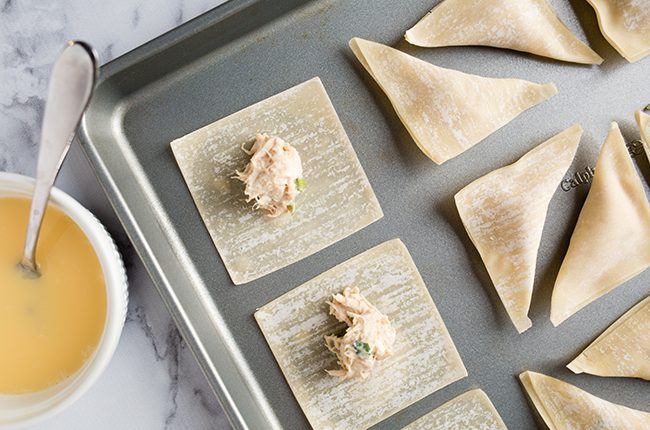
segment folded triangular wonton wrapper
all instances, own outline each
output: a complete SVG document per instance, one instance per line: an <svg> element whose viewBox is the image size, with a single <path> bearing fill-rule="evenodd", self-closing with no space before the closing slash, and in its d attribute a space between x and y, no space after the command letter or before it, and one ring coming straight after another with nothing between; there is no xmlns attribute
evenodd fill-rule
<svg viewBox="0 0 650 430"><path fill-rule="evenodd" d="M600 376L625 377L632 377L650 380L650 296L629 310L605 331L576 358L566 366L576 373L587 373Z"/></svg>
<svg viewBox="0 0 650 430"><path fill-rule="evenodd" d="M406 40L415 45L426 47L473 45L489 46L526 52L563 61L587 64L601 64L603 59L575 36L558 18L546 0L444 0L405 34Z"/></svg>
<svg viewBox="0 0 650 430"><path fill-rule="evenodd" d="M556 94L558 89L552 83L541 85L518 79L505 79L487 78L438 67L397 50L381 44L353 37L349 44L358 59L387 95L401 120L421 150L436 163L440 164L460 154L509 122L524 111Z"/></svg>
<svg viewBox="0 0 650 430"><path fill-rule="evenodd" d="M480 389L473 389L449 401L430 412L403 428L402 430L460 430L508 430L498 412L487 395Z"/></svg>
<svg viewBox="0 0 650 430"><path fill-rule="evenodd" d="M644 149L646 156L650 161L650 115L649 115L643 111L637 111L635 115Z"/></svg>
<svg viewBox="0 0 650 430"><path fill-rule="evenodd" d="M538 373L527 371L519 375L522 384L535 407L550 430L647 430L650 426L650 413L634 409L607 401L563 381Z"/></svg>
<svg viewBox="0 0 650 430"><path fill-rule="evenodd" d="M650 54L650 6L647 0L587 0L596 11L601 32L611 45L625 58L632 63L641 59Z"/></svg>
<svg viewBox="0 0 650 430"><path fill-rule="evenodd" d="M549 203L572 161L576 152L583 131L579 125L575 125L533 149L514 164L496 170L473 182L456 194L455 198L457 207L465 228L481 256L499 295L519 334L533 325L527 315L531 302L537 256Z"/></svg>
<svg viewBox="0 0 650 430"><path fill-rule="evenodd" d="M580 214L553 290L551 306L551 320L555 327L585 306L650 267L650 207L641 182L627 149L626 144L617 124L613 123L599 155L591 188Z"/></svg>

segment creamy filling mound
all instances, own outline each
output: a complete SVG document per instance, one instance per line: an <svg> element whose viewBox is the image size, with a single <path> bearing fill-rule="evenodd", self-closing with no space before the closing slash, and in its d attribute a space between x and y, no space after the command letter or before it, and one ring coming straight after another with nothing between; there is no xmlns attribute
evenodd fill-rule
<svg viewBox="0 0 650 430"><path fill-rule="evenodd" d="M302 165L300 157L297 151L294 147L278 137L271 137L266 133L256 135L255 141L250 150L242 149L252 157L243 172L235 171L235 177L245 183L245 192L248 202L255 200L254 208L267 211L269 216L275 217L285 213L293 213L296 207L295 202L297 195L305 188L305 183L302 177Z"/></svg>
<svg viewBox="0 0 650 430"><path fill-rule="evenodd" d="M360 292L359 287L347 288L341 293L333 295L332 299L328 302L330 315L334 315L336 319L347 324L348 328L342 337L332 336L325 336L326 345L330 351L336 354L340 368L335 370L327 370L328 374L338 377L342 380L359 377L363 379L368 377L377 363L391 356L393 352L392 348L395 340L395 332L388 318L373 306Z"/></svg>

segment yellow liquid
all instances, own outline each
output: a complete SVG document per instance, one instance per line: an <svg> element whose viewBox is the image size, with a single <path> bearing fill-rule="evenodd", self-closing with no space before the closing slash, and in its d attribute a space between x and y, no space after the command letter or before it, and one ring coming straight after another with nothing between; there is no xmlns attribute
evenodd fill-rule
<svg viewBox="0 0 650 430"><path fill-rule="evenodd" d="M36 256L42 277L28 280L16 266L21 259L28 216L30 201L22 198L0 198L0 394L18 394L38 391L54 385L78 371L95 351L102 335L106 319L106 290L101 265L89 241L79 227L66 215L52 206L48 207L40 235Z"/></svg>

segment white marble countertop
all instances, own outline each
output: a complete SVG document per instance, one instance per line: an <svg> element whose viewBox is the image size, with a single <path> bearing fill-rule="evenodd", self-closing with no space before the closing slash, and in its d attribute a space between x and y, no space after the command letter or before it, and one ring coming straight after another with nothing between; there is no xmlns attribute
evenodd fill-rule
<svg viewBox="0 0 650 430"><path fill-rule="evenodd" d="M98 382L77 402L63 413L33 428L51 430L102 429L228 429L229 425L190 352L185 346L169 315L137 257L134 253L81 151L73 146L56 185L74 196L101 219L119 244L129 272L131 300L127 320L118 349L110 365ZM226 1L222 0L64 0L52 1L30 0L0 0L0 141L0 170L30 175L34 174L40 133L40 125L51 64L68 39L80 39L91 43L98 50L102 64Z"/></svg>

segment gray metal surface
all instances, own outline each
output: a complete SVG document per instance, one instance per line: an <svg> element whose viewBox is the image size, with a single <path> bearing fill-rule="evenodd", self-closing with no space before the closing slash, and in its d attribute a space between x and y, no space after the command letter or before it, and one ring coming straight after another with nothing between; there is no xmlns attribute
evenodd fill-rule
<svg viewBox="0 0 650 430"><path fill-rule="evenodd" d="M611 120L618 120L628 140L638 138L632 112L650 102L647 79L650 74L649 60L630 65L609 46L599 32L593 11L584 0L550 0L563 20L607 60L601 67L576 66L509 51L486 48L421 49L403 42L402 33L433 6L434 0L319 0L234 0L104 66L103 80L84 120L80 140L135 246L236 428L309 428L252 316L255 309L333 266L381 242L399 236L409 248L471 376L428 397L377 425L377 429L397 429L471 387L484 388L511 429L532 429L538 426L515 376L526 368L557 376L612 401L649 411L650 390L647 382L573 374L563 366L622 313L650 292L650 271L646 271L554 329L548 320L551 288L589 185L566 192L558 191L551 204L539 255L537 282L531 312L534 328L519 336L509 320L477 253L463 229L452 196L467 183L494 169L511 162L542 141L578 121L586 130L572 172L592 166ZM385 212L385 218L358 233L296 264L243 286L233 286L194 205L169 148L169 141L314 76L320 76L337 110ZM523 78L539 82L555 81L560 91L557 96L524 114L474 148L441 166L433 165L414 144L385 97L349 51L346 43L353 35L387 43L436 64L486 76ZM647 178L648 164L643 156L636 159Z"/></svg>

